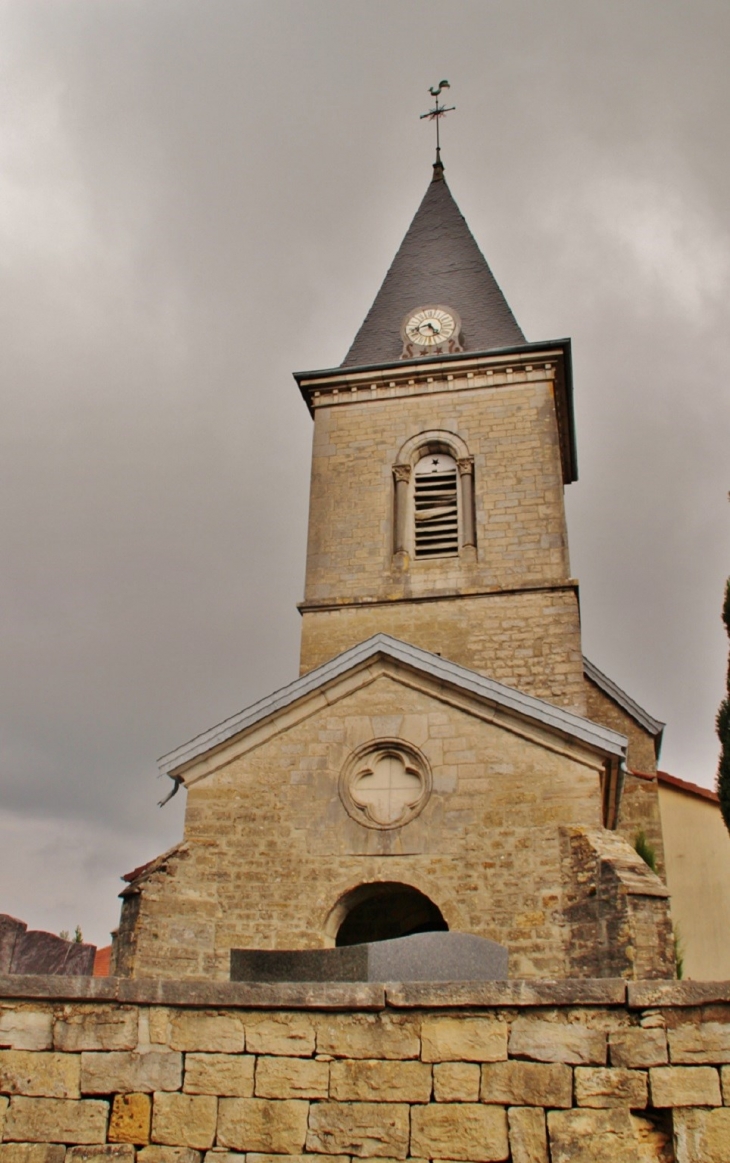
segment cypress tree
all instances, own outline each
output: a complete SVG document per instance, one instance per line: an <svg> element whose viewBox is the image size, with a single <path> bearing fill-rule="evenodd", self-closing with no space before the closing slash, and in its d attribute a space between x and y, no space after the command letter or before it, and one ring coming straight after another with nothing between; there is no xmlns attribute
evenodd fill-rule
<svg viewBox="0 0 730 1163"><path fill-rule="evenodd" d="M719 708L716 719L716 728L721 746L717 782L717 788L721 809L726 826L730 832L730 658L729 656L727 678L727 693ZM730 578L726 584L722 618L730 639Z"/></svg>

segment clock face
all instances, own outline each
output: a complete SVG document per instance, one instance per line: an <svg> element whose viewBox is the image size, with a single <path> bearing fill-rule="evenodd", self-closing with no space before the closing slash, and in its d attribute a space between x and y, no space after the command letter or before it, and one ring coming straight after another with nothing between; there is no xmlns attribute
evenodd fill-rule
<svg viewBox="0 0 730 1163"><path fill-rule="evenodd" d="M419 347L430 347L446 343L454 336L457 330L457 324L454 315L444 308L440 307L425 307L411 314L406 321L404 327L406 339Z"/></svg>

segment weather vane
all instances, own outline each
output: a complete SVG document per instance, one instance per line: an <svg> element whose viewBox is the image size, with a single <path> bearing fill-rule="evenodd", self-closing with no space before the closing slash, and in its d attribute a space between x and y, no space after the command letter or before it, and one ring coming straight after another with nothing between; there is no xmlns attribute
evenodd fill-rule
<svg viewBox="0 0 730 1163"><path fill-rule="evenodd" d="M441 165L440 154L440 138L439 125L441 117L448 112L455 110L456 106L448 107L439 105L439 96L443 89L449 89L450 85L448 80L441 80L437 87L432 87L428 90L435 99L435 107L426 113L420 115L420 119L428 118L430 120L436 122L436 165Z"/></svg>

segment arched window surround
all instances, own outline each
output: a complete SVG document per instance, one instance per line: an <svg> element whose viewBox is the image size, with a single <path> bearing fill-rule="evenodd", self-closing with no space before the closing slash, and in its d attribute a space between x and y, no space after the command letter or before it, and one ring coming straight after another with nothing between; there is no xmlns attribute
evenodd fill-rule
<svg viewBox="0 0 730 1163"><path fill-rule="evenodd" d="M428 455L441 453L452 457L457 464L459 483L459 554L469 546L473 551L476 547L476 530L474 508L474 458L470 453L464 440L456 434L445 430L430 430L417 434L406 441L399 451L393 470L395 495L394 516L394 551L395 555L408 553L414 539L411 527L413 523L413 487L414 469L419 460Z"/></svg>

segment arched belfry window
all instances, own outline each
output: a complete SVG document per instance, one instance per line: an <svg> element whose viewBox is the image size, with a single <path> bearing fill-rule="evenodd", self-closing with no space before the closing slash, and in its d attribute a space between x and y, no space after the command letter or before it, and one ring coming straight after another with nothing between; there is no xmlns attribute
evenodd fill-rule
<svg viewBox="0 0 730 1163"><path fill-rule="evenodd" d="M417 560L460 556L463 550L476 545L474 511L474 459L463 440L455 434L443 432L426 432L412 438L401 448L397 462L393 467L395 496L394 553L408 553Z"/></svg>
<svg viewBox="0 0 730 1163"><path fill-rule="evenodd" d="M416 463L414 473L413 502L414 534L414 557L419 558L449 556L457 556L459 551L459 526L458 473L456 460L451 456L441 453L428 453Z"/></svg>

